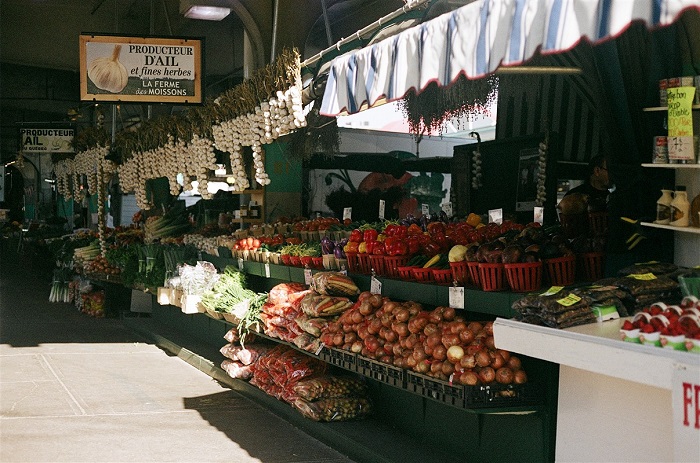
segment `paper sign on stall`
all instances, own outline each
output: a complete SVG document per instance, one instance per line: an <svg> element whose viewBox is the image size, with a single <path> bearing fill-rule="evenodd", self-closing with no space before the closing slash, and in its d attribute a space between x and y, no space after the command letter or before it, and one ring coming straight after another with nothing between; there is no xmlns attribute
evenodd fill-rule
<svg viewBox="0 0 700 463"><path fill-rule="evenodd" d="M674 365L672 389L673 430L674 442L674 450L673 461L697 461L700 454L700 370L697 365L679 364Z"/></svg>
<svg viewBox="0 0 700 463"><path fill-rule="evenodd" d="M693 131L692 102L693 103L695 92L695 87L676 87L667 89L668 111L668 152L669 160L674 161L683 161L694 162L695 158L695 153Z"/></svg>
<svg viewBox="0 0 700 463"><path fill-rule="evenodd" d="M378 216L380 220L384 220L385 218L385 200L379 200L379 212Z"/></svg>

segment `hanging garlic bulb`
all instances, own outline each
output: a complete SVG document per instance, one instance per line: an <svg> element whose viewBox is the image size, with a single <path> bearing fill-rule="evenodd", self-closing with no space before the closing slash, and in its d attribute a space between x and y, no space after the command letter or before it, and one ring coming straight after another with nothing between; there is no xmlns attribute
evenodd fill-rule
<svg viewBox="0 0 700 463"><path fill-rule="evenodd" d="M105 57L97 58L91 61L88 67L88 76L95 86L101 89L114 93L119 93L125 88L128 82L128 76L126 68L119 61L119 57L122 45L116 44L111 57Z"/></svg>

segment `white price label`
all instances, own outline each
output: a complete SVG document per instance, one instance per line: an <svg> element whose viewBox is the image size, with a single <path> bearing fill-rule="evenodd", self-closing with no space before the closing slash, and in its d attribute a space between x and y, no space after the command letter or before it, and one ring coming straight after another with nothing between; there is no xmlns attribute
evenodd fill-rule
<svg viewBox="0 0 700 463"><path fill-rule="evenodd" d="M345 207L343 211L343 220L352 219L352 207Z"/></svg>
<svg viewBox="0 0 700 463"><path fill-rule="evenodd" d="M457 309L464 309L465 305L465 294L464 287L457 287L453 286L449 288L449 307Z"/></svg>
<svg viewBox="0 0 700 463"><path fill-rule="evenodd" d="M447 202L447 203L442 204L442 210L444 211L448 218L451 218L453 215L452 203L451 202Z"/></svg>
<svg viewBox="0 0 700 463"><path fill-rule="evenodd" d="M538 224L542 225L544 221L544 207L534 207L534 211L533 222L540 223Z"/></svg>
<svg viewBox="0 0 700 463"><path fill-rule="evenodd" d="M428 204L422 204L421 209L422 215L426 215L426 216L430 214L430 209Z"/></svg>
<svg viewBox="0 0 700 463"><path fill-rule="evenodd" d="M503 218L503 210L501 209L493 209L495 210L490 210L488 211L489 221L491 223L502 224Z"/></svg>
<svg viewBox="0 0 700 463"><path fill-rule="evenodd" d="M379 200L379 210L378 215L380 220L384 220L385 216L385 200Z"/></svg>
<svg viewBox="0 0 700 463"><path fill-rule="evenodd" d="M244 260L242 258L238 258L238 270L242 272L244 271Z"/></svg>
<svg viewBox="0 0 700 463"><path fill-rule="evenodd" d="M307 268L304 271L305 284L307 285L311 285L313 280L312 273L311 269Z"/></svg>
<svg viewBox="0 0 700 463"><path fill-rule="evenodd" d="M315 355L319 356L325 346L325 344L321 342L319 345L318 349L315 351Z"/></svg>
<svg viewBox="0 0 700 463"><path fill-rule="evenodd" d="M382 283L376 277L372 276L371 279L370 292L374 294L377 294L381 295Z"/></svg>
<svg viewBox="0 0 700 463"><path fill-rule="evenodd" d="M266 278L270 278L271 273L270 272L270 265L269 263L265 263L264 266L265 272L265 276Z"/></svg>

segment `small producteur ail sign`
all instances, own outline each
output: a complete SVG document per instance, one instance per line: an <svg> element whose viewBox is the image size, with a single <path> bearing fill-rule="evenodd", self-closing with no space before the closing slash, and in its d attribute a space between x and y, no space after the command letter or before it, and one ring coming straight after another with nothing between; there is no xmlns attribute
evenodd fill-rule
<svg viewBox="0 0 700 463"><path fill-rule="evenodd" d="M184 38L166 38L95 35L80 35L80 75L81 101L124 102L148 102L186 104L199 104L203 103L202 68L202 39Z"/></svg>

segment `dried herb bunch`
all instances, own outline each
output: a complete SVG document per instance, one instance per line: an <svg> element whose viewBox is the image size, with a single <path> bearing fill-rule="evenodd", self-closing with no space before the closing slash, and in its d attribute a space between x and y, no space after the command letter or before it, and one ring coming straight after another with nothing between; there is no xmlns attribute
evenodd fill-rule
<svg viewBox="0 0 700 463"><path fill-rule="evenodd" d="M497 97L498 83L498 78L493 74L483 78L474 80L468 79L462 75L452 84L447 87L441 87L434 83L429 84L423 91L417 93L413 90L409 91L399 103L400 108L408 120L410 132L415 135L442 133L445 122L454 118L467 117L468 121L481 114L488 115L490 106Z"/></svg>
<svg viewBox="0 0 700 463"><path fill-rule="evenodd" d="M332 156L338 154L340 147L340 138L336 118L320 115L317 107L313 107L306 116L307 126L290 133L284 138L287 143L285 153L291 158L303 160L309 160L317 153L322 153L327 156Z"/></svg>

